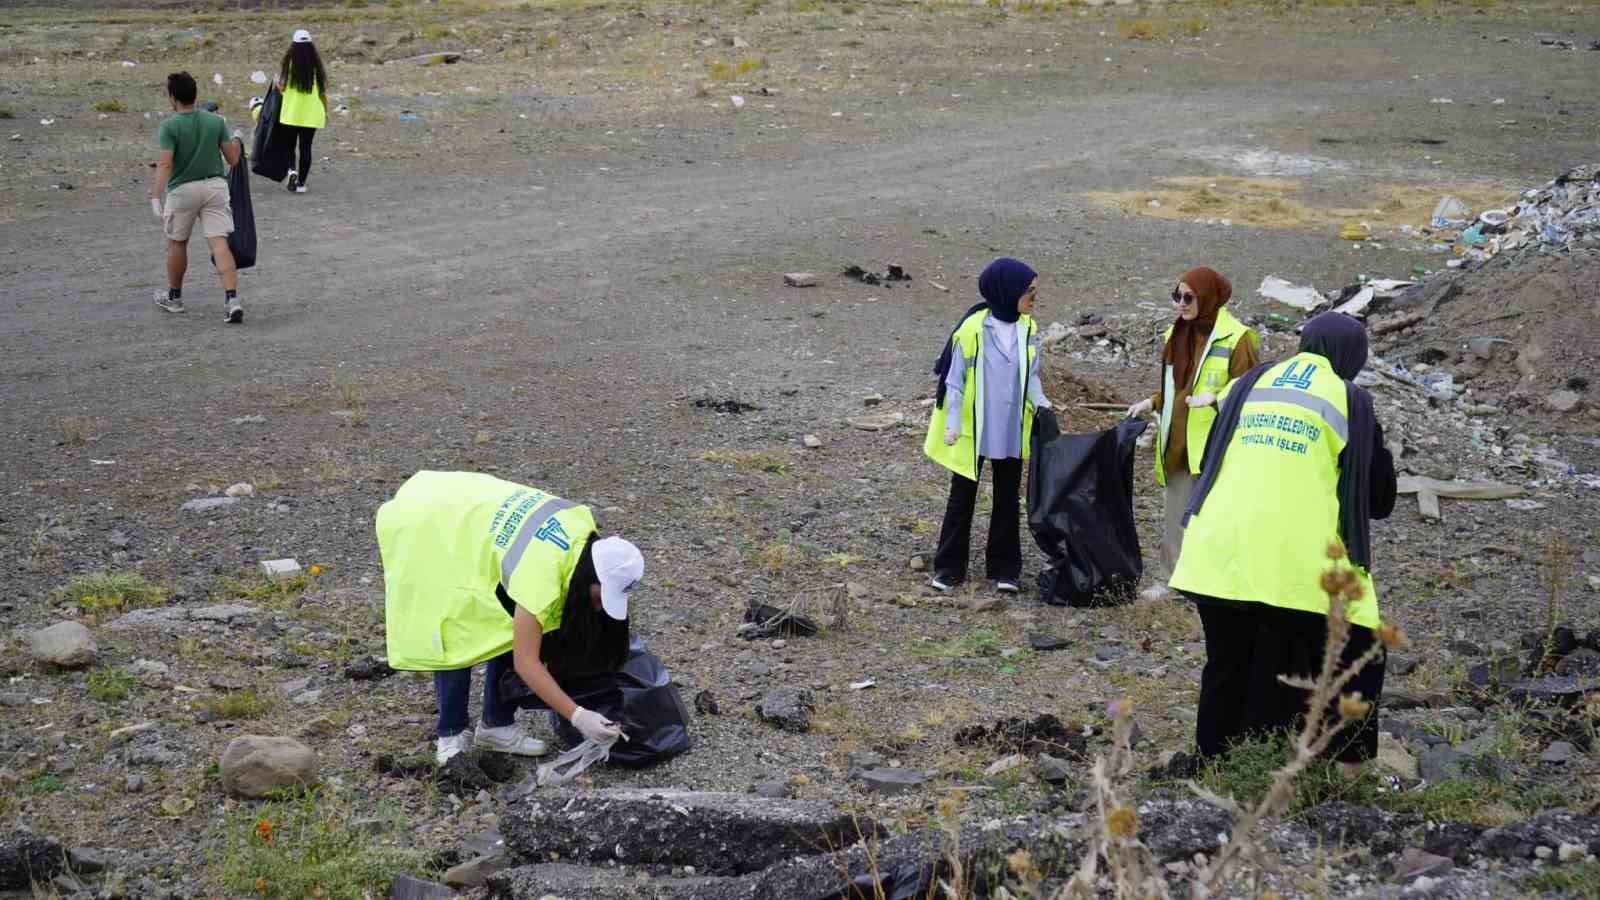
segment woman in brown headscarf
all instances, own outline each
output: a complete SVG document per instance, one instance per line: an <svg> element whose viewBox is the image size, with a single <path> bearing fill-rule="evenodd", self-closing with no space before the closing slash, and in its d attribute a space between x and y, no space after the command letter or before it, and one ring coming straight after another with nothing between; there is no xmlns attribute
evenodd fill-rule
<svg viewBox="0 0 1600 900"><path fill-rule="evenodd" d="M1159 415L1155 463L1156 481L1164 487L1165 511L1162 551L1163 579L1171 576L1182 546L1182 518L1190 497L1216 410L1209 402L1228 383L1259 364L1259 337L1223 307L1231 297L1232 282L1209 267L1196 267L1184 273L1170 295L1178 318L1167 330L1162 353L1162 383L1159 391L1129 408L1128 416L1140 416L1155 410Z"/></svg>

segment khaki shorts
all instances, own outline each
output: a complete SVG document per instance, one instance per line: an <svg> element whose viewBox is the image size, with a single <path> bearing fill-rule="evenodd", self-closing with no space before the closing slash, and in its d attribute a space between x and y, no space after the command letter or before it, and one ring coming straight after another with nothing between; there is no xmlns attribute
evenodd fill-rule
<svg viewBox="0 0 1600 900"><path fill-rule="evenodd" d="M165 236L170 240L179 242L188 241L197 219L201 222L205 238L227 237L234 229L227 183L224 178L211 178L206 180L185 183L167 192L163 215Z"/></svg>

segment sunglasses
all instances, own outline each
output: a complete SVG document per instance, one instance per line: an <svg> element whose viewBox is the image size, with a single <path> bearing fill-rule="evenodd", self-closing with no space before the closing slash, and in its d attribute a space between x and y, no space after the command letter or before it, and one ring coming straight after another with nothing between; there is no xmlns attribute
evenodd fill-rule
<svg viewBox="0 0 1600 900"><path fill-rule="evenodd" d="M1183 305L1191 305L1196 303L1196 296L1192 293L1182 292L1174 288L1171 294L1171 300L1174 304Z"/></svg>

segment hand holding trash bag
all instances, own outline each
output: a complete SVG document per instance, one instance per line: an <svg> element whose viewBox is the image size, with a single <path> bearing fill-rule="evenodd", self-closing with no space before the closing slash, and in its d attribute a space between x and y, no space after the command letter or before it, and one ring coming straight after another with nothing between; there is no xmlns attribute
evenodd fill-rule
<svg viewBox="0 0 1600 900"><path fill-rule="evenodd" d="M626 740L626 736L619 726L597 713L582 707L577 707L569 721L586 739L598 744L608 744L620 738Z"/></svg>
<svg viewBox="0 0 1600 900"><path fill-rule="evenodd" d="M1154 406L1152 398L1146 398L1131 405L1126 412L1126 418L1140 418L1154 410Z"/></svg>

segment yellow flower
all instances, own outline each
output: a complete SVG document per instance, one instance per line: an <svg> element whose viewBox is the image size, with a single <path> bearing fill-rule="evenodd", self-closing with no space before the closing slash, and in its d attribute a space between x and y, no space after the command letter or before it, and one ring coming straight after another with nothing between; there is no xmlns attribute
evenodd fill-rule
<svg viewBox="0 0 1600 900"><path fill-rule="evenodd" d="M309 574L312 576L317 576L321 574L322 570L320 566L314 564L309 567Z"/></svg>
<svg viewBox="0 0 1600 900"><path fill-rule="evenodd" d="M254 883L254 889L256 893L263 893L265 889L266 883L264 877L258 877Z"/></svg>
<svg viewBox="0 0 1600 900"><path fill-rule="evenodd" d="M1365 717L1371 711L1371 704L1363 699L1360 692L1342 695L1339 701L1338 707L1340 715L1346 719L1353 720Z"/></svg>
<svg viewBox="0 0 1600 900"><path fill-rule="evenodd" d="M1036 883L1043 879L1043 874L1034 863L1029 852L1025 849L1018 849L1007 857L1008 864L1012 872L1021 880L1028 883Z"/></svg>
<svg viewBox="0 0 1600 900"><path fill-rule="evenodd" d="M1114 809L1107 815L1107 828L1113 836L1123 839L1131 839L1136 836L1138 828L1138 818L1136 812L1130 807L1122 806Z"/></svg>

